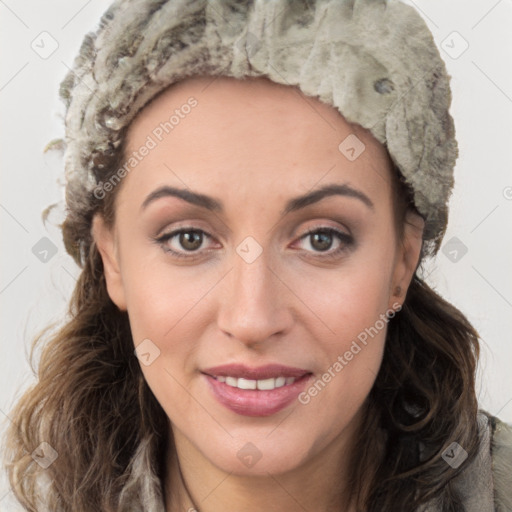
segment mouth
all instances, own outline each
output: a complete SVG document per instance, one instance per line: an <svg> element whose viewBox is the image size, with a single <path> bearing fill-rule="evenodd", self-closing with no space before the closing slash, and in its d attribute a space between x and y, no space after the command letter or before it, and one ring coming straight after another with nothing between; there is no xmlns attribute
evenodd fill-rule
<svg viewBox="0 0 512 512"><path fill-rule="evenodd" d="M310 371L303 369L274 364L256 368L235 364L220 366L208 369L201 372L208 382L210 390L218 402L233 412L246 416L267 416L277 413L291 404L304 388L312 375Z"/></svg>

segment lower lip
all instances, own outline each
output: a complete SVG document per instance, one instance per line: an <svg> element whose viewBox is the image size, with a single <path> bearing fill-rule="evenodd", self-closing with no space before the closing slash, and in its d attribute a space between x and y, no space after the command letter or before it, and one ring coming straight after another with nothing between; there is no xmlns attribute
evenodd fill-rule
<svg viewBox="0 0 512 512"><path fill-rule="evenodd" d="M306 386L308 381L312 375L308 374L295 381L294 383L270 390L243 390L218 381L209 375L203 374L207 380L215 398L223 405L235 413L246 416L261 417L273 415L285 408L296 399Z"/></svg>

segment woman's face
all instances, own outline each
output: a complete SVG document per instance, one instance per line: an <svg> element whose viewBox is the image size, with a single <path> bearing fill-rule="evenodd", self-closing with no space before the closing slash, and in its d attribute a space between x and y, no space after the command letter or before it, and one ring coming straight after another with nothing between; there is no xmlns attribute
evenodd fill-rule
<svg viewBox="0 0 512 512"><path fill-rule="evenodd" d="M160 95L135 118L128 133L127 163L116 201L116 222L111 232L96 216L93 232L103 257L109 294L119 308L128 311L133 338L147 383L170 419L177 446L183 456L199 456L220 469L237 474L272 474L294 469L346 450L356 433L363 404L375 380L382 359L386 330L386 313L399 308L420 254L421 236L406 227L404 243L397 241L390 168L385 150L367 131L347 123L335 109L299 93L295 88L277 85L264 79L196 78L181 82Z"/></svg>

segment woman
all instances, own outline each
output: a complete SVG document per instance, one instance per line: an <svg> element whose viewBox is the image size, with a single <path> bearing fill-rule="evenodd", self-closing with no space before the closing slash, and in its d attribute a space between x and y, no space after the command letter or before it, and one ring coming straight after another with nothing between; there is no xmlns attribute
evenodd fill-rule
<svg viewBox="0 0 512 512"><path fill-rule="evenodd" d="M66 248L83 269L72 299L69 320L51 339L42 352L38 384L24 396L13 413L17 428L10 431L8 460L12 487L27 510L140 510L156 511L279 510L410 511L511 510L511 427L477 407L474 379L479 349L477 333L462 314L421 281L420 261L438 250L447 224L447 205L457 153L446 70L426 26L413 9L398 2L195 2L131 0L116 2L104 15L97 33L86 36L75 65L60 89L66 104L67 218L62 227Z"/></svg>

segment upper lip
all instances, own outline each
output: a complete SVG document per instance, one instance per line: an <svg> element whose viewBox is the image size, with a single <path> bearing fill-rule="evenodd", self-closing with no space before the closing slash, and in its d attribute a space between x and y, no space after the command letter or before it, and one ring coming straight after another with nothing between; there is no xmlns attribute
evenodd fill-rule
<svg viewBox="0 0 512 512"><path fill-rule="evenodd" d="M299 378L312 372L299 368L286 366L278 364L270 364L258 367L251 367L241 364L226 364L202 370L204 371L201 372L214 377L224 376L228 377L243 378L251 380L260 380L279 377L290 377Z"/></svg>

